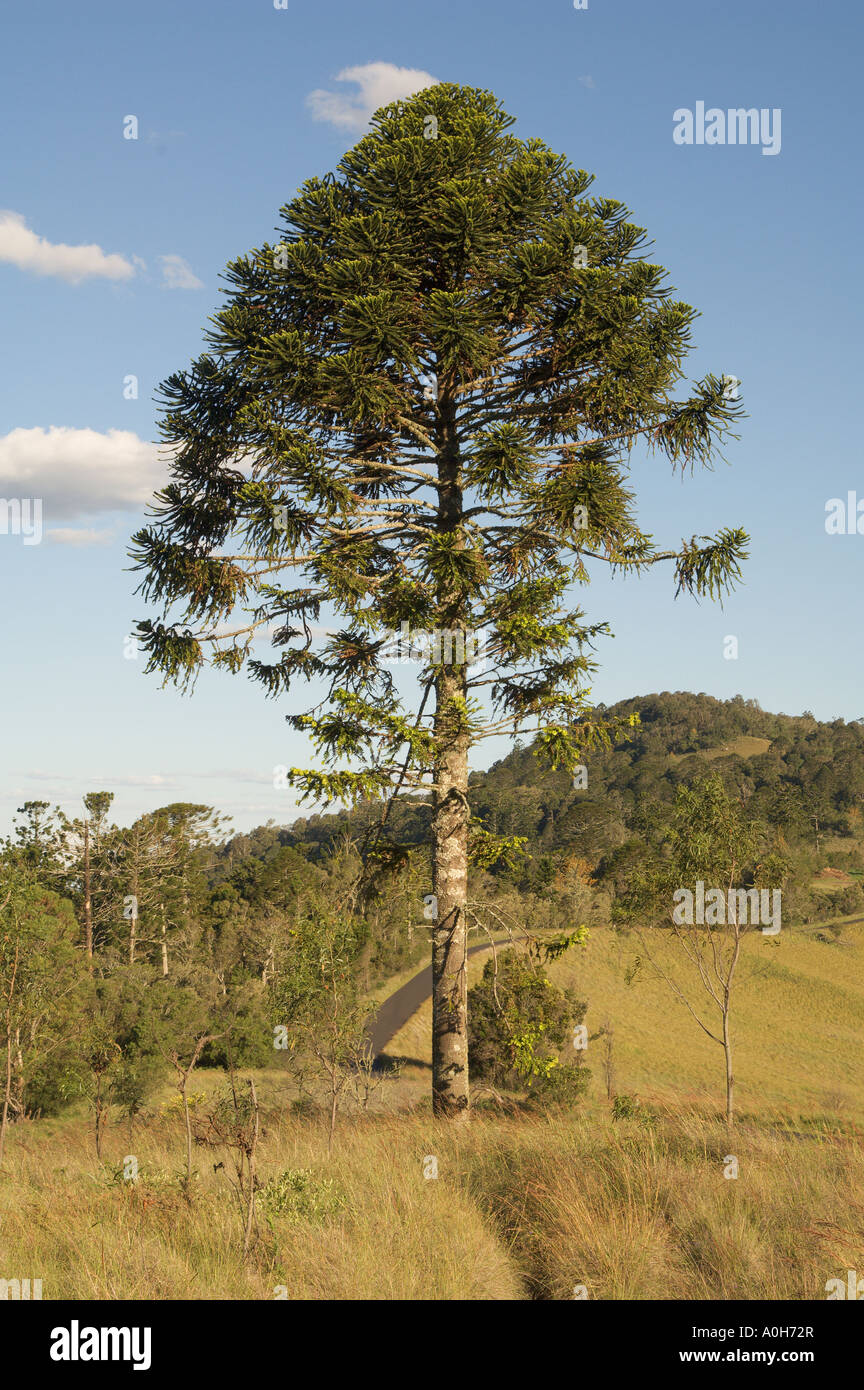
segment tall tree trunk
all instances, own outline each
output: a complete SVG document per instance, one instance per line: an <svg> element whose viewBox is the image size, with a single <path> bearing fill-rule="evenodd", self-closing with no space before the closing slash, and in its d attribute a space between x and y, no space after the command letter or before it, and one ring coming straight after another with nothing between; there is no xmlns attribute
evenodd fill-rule
<svg viewBox="0 0 864 1390"><path fill-rule="evenodd" d="M136 957L136 936L138 913L139 878L138 855L140 843L140 832L136 834L135 861L132 880L132 914L130 918L129 945L129 964L134 966Z"/></svg>
<svg viewBox="0 0 864 1390"><path fill-rule="evenodd" d="M467 672L463 652L447 651L450 644L442 640L435 684L436 698L434 733L436 746L435 781L432 810L433 862L433 893L437 902L433 933L433 1113L439 1117L457 1118L467 1115L469 1107L467 1028L467 926L466 911L468 856L468 737L464 725ZM455 408L445 386L439 395L440 440L438 529L443 532L461 532L462 518L461 468L455 422ZM444 584L438 593L438 619L445 632L465 631L465 615L460 593Z"/></svg>
<svg viewBox="0 0 864 1390"><path fill-rule="evenodd" d="M0 1165L2 1167L12 1086L12 1003L17 975L19 956L19 946L16 940L15 950L7 998L7 1005L5 1013L6 1033L6 1063L3 1105L0 1117Z"/></svg>
<svg viewBox="0 0 864 1390"><path fill-rule="evenodd" d="M85 944L88 961L88 968L91 974L93 970L93 940L92 917L91 883L90 842L90 828L89 821L85 820L84 827L84 908L85 930Z"/></svg>
<svg viewBox="0 0 864 1390"><path fill-rule="evenodd" d="M437 762L433 817L433 892L437 901L437 916L433 931L433 1112L441 1116L453 1116L469 1110L467 1039L467 923L466 919L468 814L467 803L467 748L446 749ZM447 686L446 677L439 684Z"/></svg>
<svg viewBox="0 0 864 1390"><path fill-rule="evenodd" d="M161 912L161 949L162 971L163 978L167 978L169 974L169 969L167 939L167 933L164 904L160 904Z"/></svg>

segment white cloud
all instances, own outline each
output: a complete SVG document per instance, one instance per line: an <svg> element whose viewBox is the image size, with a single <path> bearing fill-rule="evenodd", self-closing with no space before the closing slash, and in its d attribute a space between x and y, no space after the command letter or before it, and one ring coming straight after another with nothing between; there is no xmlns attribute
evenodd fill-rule
<svg viewBox="0 0 864 1390"><path fill-rule="evenodd" d="M101 786L135 787L152 788L175 788L178 784L174 777L158 774L150 775L102 776L97 776L90 779L93 784Z"/></svg>
<svg viewBox="0 0 864 1390"><path fill-rule="evenodd" d="M140 439L134 432L115 429L102 433L88 428L53 427L18 428L0 438L0 495L42 499L45 523L70 520L118 511L140 510L167 479L167 460L157 444Z"/></svg>
<svg viewBox="0 0 864 1390"><path fill-rule="evenodd" d="M110 544L115 534L110 530L99 530L95 528L56 528L46 532L46 539L54 543L76 547Z"/></svg>
<svg viewBox="0 0 864 1390"><path fill-rule="evenodd" d="M181 256L174 254L169 254L158 257L162 264L162 287L168 289L191 290L204 288L203 282L197 278L189 265Z"/></svg>
<svg viewBox="0 0 864 1390"><path fill-rule="evenodd" d="M32 781L50 782L58 786L72 781L72 777L59 774L55 771L43 771L39 769L16 774Z"/></svg>
<svg viewBox="0 0 864 1390"><path fill-rule="evenodd" d="M592 76L589 74L587 75L577 77L577 80L580 84L589 89L593 89L597 86Z"/></svg>
<svg viewBox="0 0 864 1390"><path fill-rule="evenodd" d="M0 260L39 275L55 276L74 284L88 277L99 277L114 280L127 280L135 275L135 266L120 254L107 254L96 244L72 246L64 243L53 244L27 227L24 217L12 211L0 211Z"/></svg>
<svg viewBox="0 0 864 1390"><path fill-rule="evenodd" d="M98 787L108 786L135 787L175 787L178 783L174 777L161 774L108 776L100 774L93 776L88 775L83 784ZM62 775L37 769L33 769L20 774L27 780L48 783L60 789L71 783L78 785L82 779L68 775ZM59 790L61 796L64 790Z"/></svg>
<svg viewBox="0 0 864 1390"><path fill-rule="evenodd" d="M358 93L333 92L318 88L307 95L306 103L314 119L328 122L340 129L363 130L375 110L393 101L406 98L421 90L437 84L438 79L423 70L404 68L385 62L374 62L363 65L344 68L335 77L334 81L354 83L359 89Z"/></svg>
<svg viewBox="0 0 864 1390"><path fill-rule="evenodd" d="M248 769L239 769L223 768L210 771L189 771L178 775L190 779L221 780L231 783L248 783L273 786L273 775L272 770L265 772Z"/></svg>

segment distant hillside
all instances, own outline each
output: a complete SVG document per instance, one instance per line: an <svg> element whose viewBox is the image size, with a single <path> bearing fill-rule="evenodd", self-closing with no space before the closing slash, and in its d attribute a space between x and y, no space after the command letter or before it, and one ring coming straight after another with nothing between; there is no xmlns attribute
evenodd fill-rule
<svg viewBox="0 0 864 1390"><path fill-rule="evenodd" d="M725 702L701 693L666 692L629 699L599 712L611 715L638 713L641 721L628 741L587 758L587 788L575 791L568 774L543 769L529 747L519 747L485 772L472 774L470 793L474 813L493 834L525 836L534 856L576 852L602 874L614 871L614 856L629 843L655 836L678 786L710 771L719 772L757 820L801 853L809 846L819 862L811 867L864 868L864 857L859 864L864 794L864 725L858 721L821 723L808 713L798 716L769 713L739 695ZM301 819L282 834L288 843L305 846L310 855L329 857L341 836L356 836L380 817L380 807L366 805L352 811ZM394 808L388 823L388 836L402 844L421 845L426 841L429 807L416 798L403 798Z"/></svg>

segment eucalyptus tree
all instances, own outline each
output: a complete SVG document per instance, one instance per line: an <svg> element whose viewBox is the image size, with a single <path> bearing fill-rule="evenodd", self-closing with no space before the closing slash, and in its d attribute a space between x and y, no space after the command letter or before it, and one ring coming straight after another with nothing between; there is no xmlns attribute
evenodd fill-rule
<svg viewBox="0 0 864 1390"><path fill-rule="evenodd" d="M228 264L226 302L212 320L203 354L161 386L162 426L172 474L132 547L144 596L162 609L137 627L152 668L185 685L206 662L235 674L244 667L272 698L309 683L308 708L293 705L288 722L311 737L317 765L286 773L304 797L323 803L426 794L431 804L434 1005L433 1096L436 1114L459 1116L468 1109L465 957L467 873L472 832L467 792L470 751L482 739L518 732L533 734L537 753L554 766L575 767L591 745L617 736L618 726L591 714L592 648L607 624L589 621L573 595L597 563L634 573L668 560L680 591L717 596L738 576L748 537L735 527L659 549L636 523L628 475L632 450L641 442L682 467L710 463L741 407L727 379L712 374L678 392L695 311L672 297L663 268L643 259L647 239L621 202L590 194L592 178L538 141L514 136L513 121L490 92L442 83L382 109L333 173L309 179L282 209L278 236ZM394 664L394 639L407 633L411 666ZM379 860L388 853L386 830L374 847ZM252 648L269 631L272 653Z"/></svg>

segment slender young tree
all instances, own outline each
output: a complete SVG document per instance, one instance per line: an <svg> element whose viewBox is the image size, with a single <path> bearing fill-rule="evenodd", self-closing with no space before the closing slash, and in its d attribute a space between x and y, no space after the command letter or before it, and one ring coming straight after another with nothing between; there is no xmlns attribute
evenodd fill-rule
<svg viewBox="0 0 864 1390"><path fill-rule="evenodd" d="M628 885L615 906L616 916L634 923L648 963L692 1016L703 1032L724 1050L725 1118L730 1129L735 1122L732 1013L744 935L755 930L761 894L781 888L789 868L777 852L759 853L758 824L748 819L743 802L728 793L719 775L678 788L672 820L653 860L632 872ZM696 895L702 882L703 910L695 914L684 910L680 889ZM709 889L708 906L704 906L705 889Z"/></svg>
<svg viewBox="0 0 864 1390"><path fill-rule="evenodd" d="M157 498L153 523L137 533L132 550L145 598L163 605L161 614L138 624L149 667L185 684L207 660L234 673L245 666L271 697L308 682L310 707L287 718L312 738L319 765L286 773L306 797L324 803L425 792L430 799L433 876L433 1100L436 1114L458 1116L468 1111L465 980L469 753L478 740L522 731L552 766L575 767L589 747L620 732L590 713L591 647L607 625L588 622L569 591L587 582L594 562L637 573L660 560L672 562L679 591L717 596L737 577L748 537L737 528L661 550L637 527L627 480L630 452L640 440L679 465L708 464L741 408L725 378L710 375L675 398L695 311L672 298L663 268L644 261L645 236L621 202L588 195L592 178L536 139L521 141L491 93L442 83L382 109L333 174L309 180L282 210L279 238L229 263L227 300L208 333L208 351L162 385L163 434L171 453L171 480ZM269 628L274 659L253 654L252 642ZM388 854L386 828L374 846L379 861ZM405 671L394 664L395 635L404 659Z"/></svg>

